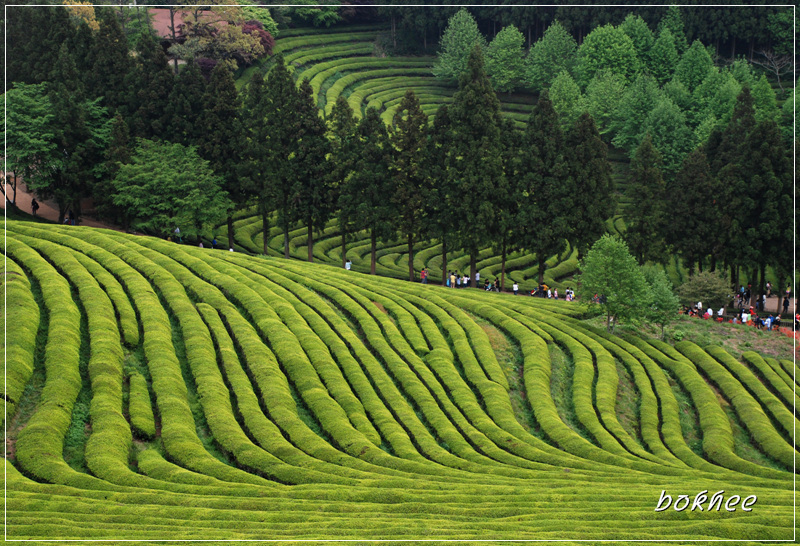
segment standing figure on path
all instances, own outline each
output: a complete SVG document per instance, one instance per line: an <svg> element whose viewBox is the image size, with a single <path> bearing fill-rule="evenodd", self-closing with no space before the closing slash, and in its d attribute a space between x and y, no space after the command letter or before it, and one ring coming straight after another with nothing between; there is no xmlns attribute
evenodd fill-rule
<svg viewBox="0 0 800 546"><path fill-rule="evenodd" d="M518 290L519 288L517 282L514 282L512 286L513 292L515 296L518 294Z"/></svg>
<svg viewBox="0 0 800 546"><path fill-rule="evenodd" d="M771 297L771 293L772 287L771 283L768 281L767 280L766 287L766 296L767 298Z"/></svg>
<svg viewBox="0 0 800 546"><path fill-rule="evenodd" d="M349 271L351 270L352 263L350 259L347 259L345 263L345 269Z"/></svg>
<svg viewBox="0 0 800 546"><path fill-rule="evenodd" d="M788 314L789 304L789 298L787 294L784 298L783 303L783 312L784 314Z"/></svg>
<svg viewBox="0 0 800 546"><path fill-rule="evenodd" d="M423 284L427 284L427 280L428 274L427 267L426 267L422 269L421 274L421 283Z"/></svg>
<svg viewBox="0 0 800 546"><path fill-rule="evenodd" d="M34 198L31 203L31 207L32 213L33 216L37 216L39 205L36 199Z"/></svg>
<svg viewBox="0 0 800 546"><path fill-rule="evenodd" d="M218 243L215 235L212 240L212 248L215 249L217 248L217 245Z"/></svg>

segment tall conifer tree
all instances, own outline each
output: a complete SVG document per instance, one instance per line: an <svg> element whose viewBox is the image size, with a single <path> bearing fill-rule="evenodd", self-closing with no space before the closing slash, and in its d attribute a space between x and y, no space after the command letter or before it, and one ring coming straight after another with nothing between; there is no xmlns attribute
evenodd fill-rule
<svg viewBox="0 0 800 546"><path fill-rule="evenodd" d="M496 203L499 193L505 190L505 175L503 171L503 152L502 148L500 104L485 72L481 47L476 46L470 55L466 72L462 77L450 111L453 130L453 145L448 155L447 174L458 186L459 197L455 211L461 222L461 227L455 234L456 244L469 254L470 278L474 287L478 250L492 242L490 234L497 216Z"/></svg>
<svg viewBox="0 0 800 546"><path fill-rule="evenodd" d="M330 165L332 202L338 203L346 181L352 172L358 151L355 141L356 136L357 122L352 109L345 97L339 96L331 111L328 121L332 152L332 160ZM341 241L341 251L342 267L345 267L346 259L346 243L350 230L352 222L342 207L338 207L339 212L338 219Z"/></svg>
<svg viewBox="0 0 800 546"><path fill-rule="evenodd" d="M650 261L662 262L664 258L664 236L666 217L665 201L666 197L666 188L662 172L662 156L654 146L649 133L638 148L632 162L629 185L629 194L631 198L631 204L626 210L626 225L625 239L631 252L640 264Z"/></svg>

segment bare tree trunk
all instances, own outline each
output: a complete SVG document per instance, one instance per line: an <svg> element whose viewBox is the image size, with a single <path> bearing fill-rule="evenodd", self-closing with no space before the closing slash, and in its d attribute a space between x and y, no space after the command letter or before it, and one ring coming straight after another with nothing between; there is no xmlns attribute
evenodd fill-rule
<svg viewBox="0 0 800 546"><path fill-rule="evenodd" d="M288 222L284 222L283 230L284 234L284 257L288 260L290 256L289 251L289 227Z"/></svg>
<svg viewBox="0 0 800 546"><path fill-rule="evenodd" d="M267 249L269 246L269 214L267 214L267 211L261 211L261 232L264 236L264 256L268 255L267 254Z"/></svg>
<svg viewBox="0 0 800 546"><path fill-rule="evenodd" d="M477 250L473 250L470 254L470 285L474 287L476 286L475 281L477 257Z"/></svg>
<svg viewBox="0 0 800 546"><path fill-rule="evenodd" d="M393 48L397 49L396 38L396 19L394 13L391 18L391 31L393 44Z"/></svg>
<svg viewBox="0 0 800 546"><path fill-rule="evenodd" d="M342 267L345 268L346 266L346 237L347 233L345 228L342 229L341 238L341 245L342 263Z"/></svg>
<svg viewBox="0 0 800 546"><path fill-rule="evenodd" d="M414 260L413 245L413 238L412 234L408 234L408 257L409 279L413 283L415 280Z"/></svg>
<svg viewBox="0 0 800 546"><path fill-rule="evenodd" d="M173 44L177 42L176 32L175 25L175 13L176 11L174 6L169 6L170 23L170 27L169 27ZM178 60L176 56L173 60L175 74L178 74L179 69L178 66Z"/></svg>
<svg viewBox="0 0 800 546"><path fill-rule="evenodd" d="M448 273L447 268L447 252L446 241L444 238L442 241L442 286L446 286L447 282Z"/></svg>
<svg viewBox="0 0 800 546"><path fill-rule="evenodd" d="M736 44L736 39L734 36L732 39L731 62L735 60Z"/></svg>
<svg viewBox="0 0 800 546"><path fill-rule="evenodd" d="M375 276L376 272L376 251L377 241L376 234L374 228L371 231L371 255L370 274Z"/></svg>
<svg viewBox="0 0 800 546"><path fill-rule="evenodd" d="M227 216L227 226L228 238L229 248L234 248L234 228L232 215Z"/></svg>
<svg viewBox="0 0 800 546"><path fill-rule="evenodd" d="M505 274L506 268L507 246L504 240L502 248L501 267L501 291L504 291L505 287Z"/></svg>
<svg viewBox="0 0 800 546"><path fill-rule="evenodd" d="M781 291L781 287L783 284L783 276L779 273L778 282L775 288L775 293L777 301L776 308L776 313L779 317L781 316L782 308L783 292Z"/></svg>
<svg viewBox="0 0 800 546"><path fill-rule="evenodd" d="M308 233L307 240L308 258L308 262L313 262L313 247L314 243L313 236L313 219L308 217L307 227L308 225L307 232Z"/></svg>
<svg viewBox="0 0 800 546"><path fill-rule="evenodd" d="M543 284L544 280L544 273L546 269L546 258L542 257L538 257L538 283L539 285Z"/></svg>

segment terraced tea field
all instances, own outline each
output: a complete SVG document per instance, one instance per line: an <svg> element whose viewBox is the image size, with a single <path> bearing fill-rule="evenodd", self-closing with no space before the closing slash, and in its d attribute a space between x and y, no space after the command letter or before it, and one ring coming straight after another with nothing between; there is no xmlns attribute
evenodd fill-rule
<svg viewBox="0 0 800 546"><path fill-rule="evenodd" d="M6 356L5 403L7 516L5 530L9 539L520 539L791 540L793 536L793 477L796 389L794 362L746 353L740 362L723 350L608 335L579 321L584 309L577 304L408 283L318 264L193 247L97 229L6 221ZM663 490L683 506L682 494L703 508L655 511Z"/></svg>

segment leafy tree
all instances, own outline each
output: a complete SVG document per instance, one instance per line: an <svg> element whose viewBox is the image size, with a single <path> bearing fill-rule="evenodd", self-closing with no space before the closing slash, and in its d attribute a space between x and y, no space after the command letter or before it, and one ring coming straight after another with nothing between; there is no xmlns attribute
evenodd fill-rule
<svg viewBox="0 0 800 546"><path fill-rule="evenodd" d="M753 84L752 93L756 113L755 115L756 121L773 121L778 122L780 119L780 113L777 105L775 93L764 74Z"/></svg>
<svg viewBox="0 0 800 546"><path fill-rule="evenodd" d="M555 78L549 91L550 100L552 101L553 107L558 114L563 129L569 128L585 110L585 101L577 84L565 69Z"/></svg>
<svg viewBox="0 0 800 546"><path fill-rule="evenodd" d="M308 261L313 262L314 230L321 231L333 211L333 204L329 198L330 179L327 172L326 158L331 150L326 135L326 127L314 102L311 86L307 79L303 79L298 89L293 114L296 118L295 127L295 143L292 160L292 175L294 191L293 198L294 202L292 220L302 221L307 228Z"/></svg>
<svg viewBox="0 0 800 546"><path fill-rule="evenodd" d="M463 8L450 18L440 41L440 52L433 68L433 75L439 79L450 82L459 81L461 77L467 70L470 53L476 45L482 49L486 47L485 40L481 34L473 17L466 9Z"/></svg>
<svg viewBox="0 0 800 546"><path fill-rule="evenodd" d="M112 198L115 205L127 211L131 225L137 229L168 236L178 227L182 234L190 237L199 235L204 224L215 224L227 215L231 206L222 187L222 180L214 174L208 162L200 158L192 147L185 147L176 143L165 143L141 140L129 163L121 166L113 181L115 191Z"/></svg>
<svg viewBox="0 0 800 546"><path fill-rule="evenodd" d="M620 76L627 82L632 82L643 67L631 38L620 28L609 24L595 28L585 39L578 50L576 72L578 81L584 86L592 79L597 71L606 69Z"/></svg>
<svg viewBox="0 0 800 546"><path fill-rule="evenodd" d="M626 209L626 221L627 227L624 237L637 261L643 265L646 261L663 262L665 254L664 239L667 219L666 196L666 188L661 169L662 164L661 155L653 145L650 135L648 134L637 149L631 167L629 189L632 205Z"/></svg>
<svg viewBox="0 0 800 546"><path fill-rule="evenodd" d="M2 187L7 202L16 205L17 179L21 175L29 186L45 185L49 183L50 178L61 162L56 139L57 129L54 125L55 119L53 108L46 91L46 84L31 85L19 82L5 94L6 104L6 114L3 127L6 145L6 169L10 173ZM11 196L5 194L6 186L10 186Z"/></svg>
<svg viewBox="0 0 800 546"><path fill-rule="evenodd" d="M746 59L737 59L727 68L728 72L734 77L741 86L746 86L752 89L756 81L756 78L753 72L753 67Z"/></svg>
<svg viewBox="0 0 800 546"><path fill-rule="evenodd" d="M569 232L574 212L571 199L575 192L574 179L570 177L558 116L549 98L547 91L543 91L529 118L519 152L519 177L521 184L521 192L517 222L520 244L526 250L535 254L538 261L539 283L543 283L547 258L563 252L566 247L566 237Z"/></svg>
<svg viewBox="0 0 800 546"><path fill-rule="evenodd" d="M30 6L16 6L10 5L6 8L6 77L8 90L12 82L35 84L50 80L53 72L57 65L60 48L76 31L69 19L69 15L66 8L59 6L45 8Z"/></svg>
<svg viewBox="0 0 800 546"><path fill-rule="evenodd" d="M241 26L243 34L256 35L259 39L259 41L264 50L264 55L271 55L275 45L275 41L272 34L264 28L264 24L258 20L248 20Z"/></svg>
<svg viewBox="0 0 800 546"><path fill-rule="evenodd" d="M647 66L650 73L661 86L665 84L672 79L676 66L679 61L679 57L674 38L672 34L668 28L663 28L659 34L658 38L647 56Z"/></svg>
<svg viewBox="0 0 800 546"><path fill-rule="evenodd" d="M588 113L584 113L567 133L565 138L569 175L572 179L571 186L574 190L572 201L573 218L568 238L573 247L580 252L605 232L605 220L610 217L615 205L613 195L613 184L610 165L607 159L607 148L600 138L592 118Z"/></svg>
<svg viewBox="0 0 800 546"><path fill-rule="evenodd" d="M731 300L732 297L730 285L721 272L704 271L691 276L688 280L678 287L677 292L681 302L685 305L692 305L699 301L703 302L713 309L727 305Z"/></svg>
<svg viewBox="0 0 800 546"><path fill-rule="evenodd" d="M394 150L390 161L391 191L391 200L394 210L392 222L399 233L407 238L409 279L414 282L413 249L414 242L422 235L422 219L424 195L424 158L427 135L427 117L421 109L419 101L412 90L408 89L393 118L393 129L389 134L389 141Z"/></svg>
<svg viewBox="0 0 800 546"><path fill-rule="evenodd" d="M340 196L339 204L348 218L352 218L356 229L369 231L371 244L370 274L375 275L377 238L389 238L392 234L392 226L387 220L391 212L391 205L386 197L390 189L388 185L390 149L386 127L375 109L368 107L357 128L357 135L360 154L352 174L347 180Z"/></svg>
<svg viewBox="0 0 800 546"><path fill-rule="evenodd" d="M575 40L566 30L560 22L554 21L530 50L526 60L527 70L527 82L535 91L550 87L557 75L564 71L568 73L572 71L576 60L577 44Z"/></svg>
<svg viewBox="0 0 800 546"><path fill-rule="evenodd" d="M207 33L191 32L185 42L172 45L169 50L170 55L187 60L197 60L201 58L209 58L228 65L230 69L235 70L242 66L248 66L258 59L266 54L265 43L268 45L273 42L265 36L263 43L261 34L248 27L249 33L244 32L242 27L232 24L228 24L212 32Z"/></svg>
<svg viewBox="0 0 800 546"><path fill-rule="evenodd" d="M627 88L621 99L612 128L615 135L612 142L615 146L633 152L642 140L645 133L645 122L648 116L660 98L661 93L656 82L651 76L642 74Z"/></svg>
<svg viewBox="0 0 800 546"><path fill-rule="evenodd" d="M331 159L330 163L332 186L331 184L332 202L338 202L347 180L354 168L354 163L358 156L356 141L357 122L352 109L346 99L340 95L335 104L328 119L329 129L329 137L331 141ZM347 211L339 207L338 223L341 236L342 267L345 267L346 257L346 241L354 220L345 215Z"/></svg>
<svg viewBox="0 0 800 546"><path fill-rule="evenodd" d="M672 101L675 105L679 107L681 111L687 113L687 117L692 105L692 97L684 85L680 81L673 78L663 86L663 94Z"/></svg>
<svg viewBox="0 0 800 546"><path fill-rule="evenodd" d="M226 65L220 63L213 71L202 100L205 110L200 123L202 135L198 143L198 151L201 157L207 160L213 170L223 181L223 187L231 200L237 206L243 205L250 196L246 187L239 183L238 170L241 163L243 148L241 140L242 128L240 113L241 100L236 89L232 73ZM229 245L233 246L234 236L232 210L227 219Z"/></svg>
<svg viewBox="0 0 800 546"><path fill-rule="evenodd" d="M655 148L660 152L663 162L663 169L671 177L680 167L682 161L692 148L694 141L694 136L687 126L684 114L680 110L672 101L665 97L658 101L648 116L645 123L645 130L651 135Z"/></svg>
<svg viewBox="0 0 800 546"><path fill-rule="evenodd" d="M496 199L502 196L506 184L503 168L503 154L501 132L500 104L485 73L481 48L476 45L470 55L467 72L462 76L450 110L453 133L453 145L448 156L447 175L459 186L459 197L457 203L456 213L465 228L456 233L454 238L457 245L468 253L470 259L470 279L474 286L478 250L492 242L490 234L495 226L496 216Z"/></svg>
<svg viewBox="0 0 800 546"><path fill-rule="evenodd" d="M117 113L111 122L111 131L108 146L104 151L105 167L104 177L95 184L93 191L96 208L101 215L113 219L124 218L127 212L113 204L112 197L114 193L113 180L121 165L130 163L134 144L131 140L128 127L121 114Z"/></svg>
<svg viewBox="0 0 800 546"><path fill-rule="evenodd" d="M713 113L712 103L719 90L728 80L728 76L714 66L706 75L702 82L697 86L691 94L691 99L690 108L687 112L691 120L692 125L696 125ZM672 81L683 84L676 77Z"/></svg>
<svg viewBox="0 0 800 546"><path fill-rule="evenodd" d="M579 265L581 273L578 277L578 297L588 302L597 297L593 304L599 306L607 316L607 330L612 331L618 322L625 321L638 322L646 317L651 301L650 291L644 273L628 250L627 244L618 237L606 234L594 243Z"/></svg>
<svg viewBox="0 0 800 546"><path fill-rule="evenodd" d="M328 27L340 21L340 2L337 0L328 0L320 2L315 0L298 0L292 7L286 8L287 14L294 21L302 23L310 23L316 27Z"/></svg>
<svg viewBox="0 0 800 546"><path fill-rule="evenodd" d="M796 119L794 115L795 94L795 90L793 90L784 103L781 109L781 128L785 141L791 143L796 132Z"/></svg>
<svg viewBox="0 0 800 546"><path fill-rule="evenodd" d="M663 340L665 336L665 327L675 320L678 314L680 300L673 290L672 284L664 270L656 267L649 267L644 269L645 278L650 289L651 301L646 316L648 322L661 326L661 339Z"/></svg>
<svg viewBox="0 0 800 546"><path fill-rule="evenodd" d="M655 40L653 33L645 21L637 14L629 13L621 24L619 28L630 38L634 45L638 57L642 63L646 62L650 55L650 51L654 44Z"/></svg>
<svg viewBox="0 0 800 546"><path fill-rule="evenodd" d="M694 131L694 146L700 146L707 142L712 132L717 129L720 123L713 114L709 114L706 118L701 121Z"/></svg>
<svg viewBox="0 0 800 546"><path fill-rule="evenodd" d="M607 70L599 70L589 83L587 87L584 101L586 109L594 119L601 134L609 133L613 120L625 91L626 83L622 77Z"/></svg>
<svg viewBox="0 0 800 546"><path fill-rule="evenodd" d="M509 92L516 88L523 80L525 71L523 46L525 38L515 25L509 25L501 30L490 43L486 51L486 71L495 89L500 92Z"/></svg>
<svg viewBox="0 0 800 546"><path fill-rule="evenodd" d="M713 61L710 54L699 40L696 40L682 56L675 70L675 77L682 82L687 89L692 93L714 67ZM676 47L680 50L676 42Z"/></svg>
<svg viewBox="0 0 800 546"><path fill-rule="evenodd" d="M688 46L684 24L680 9L676 6L672 5L668 9L659 23L658 30L660 34L662 29L668 29L673 37L678 54L682 54L687 50Z"/></svg>
<svg viewBox="0 0 800 546"><path fill-rule="evenodd" d="M725 81L719 85L708 104L708 110L712 114L719 120L724 123L730 119L736 100L742 89L741 84L730 74L728 73L723 75Z"/></svg>

